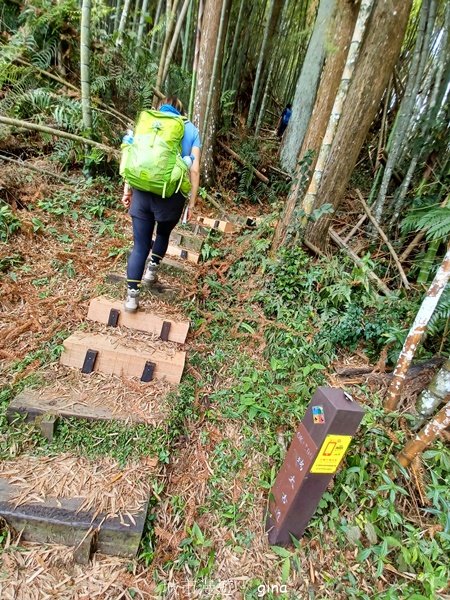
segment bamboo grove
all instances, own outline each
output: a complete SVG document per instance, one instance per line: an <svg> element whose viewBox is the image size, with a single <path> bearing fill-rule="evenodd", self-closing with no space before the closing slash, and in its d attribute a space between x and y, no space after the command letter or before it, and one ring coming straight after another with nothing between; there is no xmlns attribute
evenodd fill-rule
<svg viewBox="0 0 450 600"><path fill-rule="evenodd" d="M142 108L154 105L158 97L171 92L180 96L203 139L202 176L205 187L214 185L217 154L224 142L238 150L239 140L247 138L257 150L272 131L283 107L290 101L293 106L292 119L278 150L279 172L292 178L272 244L273 249L303 242L320 254L331 240L344 247L332 226L357 166L363 165L371 185L366 194L366 208L371 216L364 225L369 239L375 240L381 228L395 257L391 269L400 286L409 287L408 279L427 285L443 256L450 232L449 155L450 5L442 0L360 0L260 0L249 3L242 0L82 0L4 0L1 11L0 83L0 118L5 136L11 125L40 128L58 136L50 151L64 167L83 163L86 169L103 168L106 156L115 156L124 130ZM242 160L257 169L261 158L256 150ZM441 301L444 318L450 316L448 291Z"/></svg>

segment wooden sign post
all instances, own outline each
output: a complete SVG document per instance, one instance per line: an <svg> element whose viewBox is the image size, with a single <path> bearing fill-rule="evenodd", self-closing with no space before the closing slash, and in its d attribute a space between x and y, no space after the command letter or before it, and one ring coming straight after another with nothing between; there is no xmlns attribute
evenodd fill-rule
<svg viewBox="0 0 450 600"><path fill-rule="evenodd" d="M302 421L297 429L271 492L266 528L270 545L288 545L292 543L291 535L298 539L302 536L323 494L345 455L353 435L357 430L364 414L363 409L347 394L338 388L319 387L313 397Z"/></svg>

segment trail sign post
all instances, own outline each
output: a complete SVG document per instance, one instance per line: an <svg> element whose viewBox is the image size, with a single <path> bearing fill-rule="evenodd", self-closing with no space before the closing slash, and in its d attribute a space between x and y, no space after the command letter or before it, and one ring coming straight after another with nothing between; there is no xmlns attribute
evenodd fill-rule
<svg viewBox="0 0 450 600"><path fill-rule="evenodd" d="M353 435L357 430L364 414L363 409L347 394L338 388L319 387L313 397L302 421L297 429L271 492L266 528L270 544L275 545L287 545L292 543L291 536L301 538L323 494L345 455Z"/></svg>

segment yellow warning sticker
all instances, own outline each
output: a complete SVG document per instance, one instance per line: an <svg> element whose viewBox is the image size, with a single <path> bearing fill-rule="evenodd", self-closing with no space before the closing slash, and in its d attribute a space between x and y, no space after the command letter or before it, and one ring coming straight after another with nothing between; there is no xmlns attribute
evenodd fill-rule
<svg viewBox="0 0 450 600"><path fill-rule="evenodd" d="M327 435L310 470L311 473L335 473L340 463L343 458L352 439L352 436L346 435Z"/></svg>

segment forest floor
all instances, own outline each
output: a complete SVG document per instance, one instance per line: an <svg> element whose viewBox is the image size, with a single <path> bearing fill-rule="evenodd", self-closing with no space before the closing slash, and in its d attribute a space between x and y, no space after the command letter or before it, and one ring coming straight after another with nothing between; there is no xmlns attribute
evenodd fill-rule
<svg viewBox="0 0 450 600"><path fill-rule="evenodd" d="M268 258L272 222L270 218L255 230L229 235L211 234L203 248L204 261L188 281L175 281L184 291L175 313L191 319L191 332L186 342L187 364L181 385L175 390L113 377L115 389L126 389L140 410L159 411L160 417L147 424L94 424L69 420L59 425L53 442L46 441L33 426L19 420L9 426L4 415L9 401L24 387L56 380L62 341L83 324L90 299L104 292L119 299L124 291L104 283L106 273L124 269L126 254L131 244L130 220L119 205L120 190L106 179L72 188L8 165L1 172L2 197L11 207L8 241L0 246L2 288L0 334L0 458L6 462L27 455L52 457L62 452L92 460L112 459L121 468L133 462L158 458L158 467L147 463L153 498L138 561L96 555L88 568L75 564L70 549L26 543L4 525L1 534L0 598L4 599L95 598L112 600L141 598L184 599L290 598L294 599L401 598L450 598L446 560L448 489L445 482L450 468L450 453L442 440L426 453L410 475L395 468L395 456L409 435L406 418L392 420L382 409L381 396L386 380L352 380L345 387L367 411L344 464L325 494L302 540L292 548L269 547L263 524L269 492L293 432L318 384L344 385L335 372L336 364L368 365L375 358L363 348L334 343L325 332L321 303L329 310L327 319L335 318L341 307L334 298L362 298L369 304L370 294L351 272L345 282L342 278L342 258L318 260L300 250L289 257L294 263L288 268ZM231 210L245 216L270 212L259 206L241 204ZM145 306L161 310L159 303L146 296ZM94 373L92 386L102 385L102 376ZM214 214L214 210L203 203L198 212ZM299 272L303 274L303 285L295 287ZM402 410L413 403L412 395Z"/></svg>

